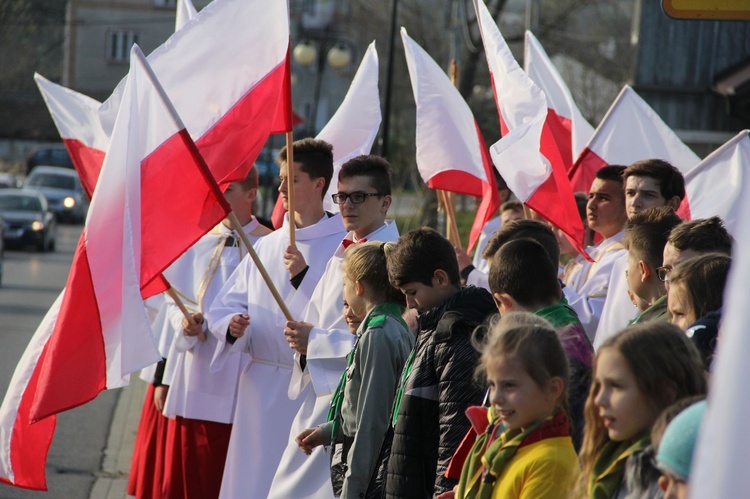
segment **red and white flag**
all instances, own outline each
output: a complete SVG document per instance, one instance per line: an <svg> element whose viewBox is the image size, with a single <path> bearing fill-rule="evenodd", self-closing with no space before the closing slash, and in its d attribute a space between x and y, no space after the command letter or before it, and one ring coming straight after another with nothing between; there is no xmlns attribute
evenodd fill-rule
<svg viewBox="0 0 750 499"><path fill-rule="evenodd" d="M630 86L625 86L620 93L595 131L589 142L577 159L570 173L571 182L575 191L588 192L598 170L605 165L617 164L626 166L640 160L655 158L667 161L679 169L684 174L700 162L699 157L688 148L648 104Z"/></svg>
<svg viewBox="0 0 750 499"><path fill-rule="evenodd" d="M409 37L405 29L400 29L417 109L416 130L416 162L420 175L429 187L483 198L471 231L467 251L471 250L485 224L497 211L500 201L492 169L483 138L471 110L446 74L421 46Z"/></svg>
<svg viewBox="0 0 750 499"><path fill-rule="evenodd" d="M4 453L0 478L13 485L45 490L44 461L54 429L53 415L91 401L102 390L128 384L128 374L159 361L160 356L152 334L143 299L164 289L161 274L177 257L224 218L230 209L187 132L157 86L138 47L131 50L131 67L106 157L56 317L54 306L41 326L54 324L51 334L38 331L22 360L0 411Z"/></svg>
<svg viewBox="0 0 750 499"><path fill-rule="evenodd" d="M340 208L331 200L331 195L338 191L337 180L341 165L353 157L364 154L369 154L378 132L381 121L381 112L378 85L379 73L379 63L374 41L368 47L346 95L336 112L316 137L333 145L334 169L328 192L324 198L324 207L327 211L338 212ZM280 196L274 207L272 218L273 225L278 228L282 225L285 212Z"/></svg>
<svg viewBox="0 0 750 499"><path fill-rule="evenodd" d="M79 175L82 184L87 194L91 199L100 172L105 153L109 145L109 135L103 130L97 113L101 103L83 94L51 82L35 72L34 78L67 150Z"/></svg>
<svg viewBox="0 0 750 499"><path fill-rule="evenodd" d="M290 130L292 121L289 63L289 22L287 2L260 0L214 0L201 10L198 15L148 56L148 61L169 96L217 181L222 185L244 178L271 133ZM125 80L123 80L99 110L104 131L111 130L119 107Z"/></svg>
<svg viewBox="0 0 750 499"><path fill-rule="evenodd" d="M575 160L593 135L594 129L582 115L575 102L569 89L544 49L532 32L527 30L525 34L524 67L525 71L529 77L545 94L548 109L546 123L559 150L566 167L566 172L570 170Z"/></svg>
<svg viewBox="0 0 750 499"><path fill-rule="evenodd" d="M188 20L189 0L185 0L178 5L177 33L150 55L149 60L157 73L164 73L163 81L177 108L186 118L188 129L208 163L215 177L223 183L244 178L271 132L290 130L292 121L288 49L289 45L287 2L274 2L231 0L215 0L195 16L196 22L184 29L180 29ZM112 96L103 105L82 94L52 83L37 74L35 78L89 196L93 191L109 141L125 80L120 83Z"/></svg>
<svg viewBox="0 0 750 499"><path fill-rule="evenodd" d="M748 453L750 446L750 434L747 430L747 415L750 410L747 382L750 377L750 343L747 331L747 308L750 297L747 286L750 279L750 254L746 249L750 243L750 198L745 187L748 183L748 160L750 156L749 132L745 130L703 161L702 167L711 159L715 169L709 181L717 187L731 185L733 180L743 187L732 187L732 201L725 207L733 209L731 227L735 240L730 273L724 294L721 330L712 367L707 413L702 421L691 469L689 498L731 499L746 497L750 488L750 475L747 471ZM715 202L720 202L725 191L716 190ZM734 197L735 193L744 195Z"/></svg>
<svg viewBox="0 0 750 499"><path fill-rule="evenodd" d="M586 255L583 245L584 230L561 155L552 136L552 132L546 124L547 114L547 101L543 92L524 72L515 60L483 0L474 0L478 24L483 40L499 116L502 138L490 148L491 159L511 190L520 200L567 234L581 254Z"/></svg>
<svg viewBox="0 0 750 499"><path fill-rule="evenodd" d="M685 174L686 191L692 218L708 218L714 216L720 217L725 223L727 230L734 235L738 234L741 214L740 206L743 199L750 197L750 131L743 130L708 156Z"/></svg>
<svg viewBox="0 0 750 499"><path fill-rule="evenodd" d="M178 0L176 7L175 30L176 31L183 27L186 23L192 19L197 16L197 11L193 4L192 4L191 0Z"/></svg>

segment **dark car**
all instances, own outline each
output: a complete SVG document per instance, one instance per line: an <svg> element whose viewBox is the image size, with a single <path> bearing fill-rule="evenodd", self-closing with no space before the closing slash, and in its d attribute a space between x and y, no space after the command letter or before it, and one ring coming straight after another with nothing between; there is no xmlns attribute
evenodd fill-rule
<svg viewBox="0 0 750 499"><path fill-rule="evenodd" d="M24 182L23 189L30 189L42 192L47 199L51 211L57 215L58 221L80 223L84 221L88 210L89 202L80 182L77 172L66 168L46 166L36 166Z"/></svg>
<svg viewBox="0 0 750 499"><path fill-rule="evenodd" d="M6 247L16 246L20 247L33 245L39 251L55 250L57 225L54 214L49 210L47 201L42 193L29 190L1 190L0 195L0 216L4 221L4 227L3 242Z"/></svg>
<svg viewBox="0 0 750 499"><path fill-rule="evenodd" d="M29 174L33 168L40 165L55 166L73 169L74 165L67 150L62 144L58 146L45 146L35 149L30 155L27 160L27 168L26 173Z"/></svg>

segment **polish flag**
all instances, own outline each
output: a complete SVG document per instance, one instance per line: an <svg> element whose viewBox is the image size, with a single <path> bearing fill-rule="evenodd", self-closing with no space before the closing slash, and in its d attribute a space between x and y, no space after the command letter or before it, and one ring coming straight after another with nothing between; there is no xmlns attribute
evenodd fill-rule
<svg viewBox="0 0 750 499"><path fill-rule="evenodd" d="M663 121L653 109L629 86L625 86L620 93L602 120L585 148L580 154L569 174L574 191L588 192L598 170L605 165L617 164L626 166L640 160L656 158L669 162L685 174L700 161L699 157L689 149Z"/></svg>
<svg viewBox="0 0 750 499"><path fill-rule="evenodd" d="M97 101L83 94L51 82L35 72L34 78L67 150L79 175L81 183L87 194L91 199L100 172L105 153L109 145L109 136L102 128L98 115L98 110L101 104Z"/></svg>
<svg viewBox="0 0 750 499"><path fill-rule="evenodd" d="M484 44L499 116L502 138L490 148L491 157L497 169L517 198L567 234L580 253L587 256L583 246L584 230L562 158L553 138L551 129L545 124L547 117L547 101L544 93L523 71L515 60L483 0L474 0L478 24Z"/></svg>
<svg viewBox="0 0 750 499"><path fill-rule="evenodd" d="M182 119L215 178L221 185L244 179L271 133L291 130L292 121L289 62L289 21L287 2L256 0L214 0L147 57L149 62ZM105 131L112 129L122 96L124 79L98 111Z"/></svg>
<svg viewBox="0 0 750 499"><path fill-rule="evenodd" d="M52 326L51 335L39 330L19 365L0 412L2 443L0 479L17 486L45 490L45 460L54 429L54 415L93 400L101 390L127 385L129 374L158 361L160 356L152 334L143 299L163 289L160 275L177 257L224 218L230 209L187 132L160 88L138 47L131 50L131 66L109 148L86 222L72 264L65 291L40 328Z"/></svg>
<svg viewBox="0 0 750 499"><path fill-rule="evenodd" d="M178 0L176 7L175 30L176 31L183 27L186 23L192 19L197 16L197 11L193 4L190 0Z"/></svg>
<svg viewBox="0 0 750 499"><path fill-rule="evenodd" d="M181 29L188 20L190 7L178 5L177 32L148 58L157 73L165 73L163 80L178 109L186 119L187 127L202 153L207 159L215 177L225 183L244 178L271 132L290 130L292 121L288 49L289 45L288 16L285 2L266 3L261 1L215 0L195 16L196 21ZM89 196L93 191L106 152L125 80L118 85L112 97L102 104L82 94L50 82L37 74L35 79Z"/></svg>
<svg viewBox="0 0 750 499"><path fill-rule="evenodd" d="M378 132L381 121L381 112L378 85L379 65L375 42L369 45L344 99L334 115L316 137L333 145L334 169L329 189L323 200L325 210L333 212L339 212L339 206L332 202L331 195L338 192L337 180L341 165L350 159L359 155L369 154ZM276 202L271 219L274 227L281 227L285 212L280 195Z"/></svg>
<svg viewBox="0 0 750 499"><path fill-rule="evenodd" d="M401 35L405 51L406 59L417 109L416 130L416 161L419 172L426 184L431 188L464 194L482 198L470 236L467 252L471 250L486 222L495 214L501 203L484 140L471 110L447 75L422 47L409 37L405 29L401 27Z"/></svg>
<svg viewBox="0 0 750 499"><path fill-rule="evenodd" d="M750 196L750 131L744 130L716 150L685 174L686 191L692 218L720 217L724 222L728 231L734 235L739 234L740 214L744 215L740 209L742 200Z"/></svg>
<svg viewBox="0 0 750 499"><path fill-rule="evenodd" d="M750 445L750 434L747 430L747 414L750 409L750 399L747 393L747 381L750 377L750 344L747 337L747 306L750 296L747 283L750 279L750 254L746 249L750 243L750 198L745 187L748 182L748 161L750 155L749 132L745 130L705 159L698 168L713 170L705 194L716 193L715 203L721 203L724 192L718 188L729 185L732 193L731 201L721 208L732 209L731 223L726 223L735 238L731 270L724 294L722 325L711 374L708 408L701 425L691 469L689 498L731 499L745 497L750 489L750 475L747 471L747 458Z"/></svg>
<svg viewBox="0 0 750 499"><path fill-rule="evenodd" d="M547 102L548 109L546 123L559 150L567 171L571 169L575 160L593 135L594 129L583 116L577 106L566 84L544 49L532 32L527 30L525 34L524 69L529 78L544 92Z"/></svg>

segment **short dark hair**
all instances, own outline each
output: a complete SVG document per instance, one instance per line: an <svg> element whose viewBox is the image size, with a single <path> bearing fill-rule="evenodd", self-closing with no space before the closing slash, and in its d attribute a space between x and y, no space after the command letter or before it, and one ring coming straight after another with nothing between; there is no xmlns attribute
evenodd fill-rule
<svg viewBox="0 0 750 499"><path fill-rule="evenodd" d="M449 241L435 230L427 227L423 227L409 232L400 237L396 244L391 247L387 247L386 253L388 265L389 280L394 287L400 288L409 283L418 282L431 287L434 274L436 270L444 270L452 284L460 288L460 277L455 249Z"/></svg>
<svg viewBox="0 0 750 499"><path fill-rule="evenodd" d="M245 192L257 188L259 184L259 175L257 165L253 164L247 175L244 179L237 182Z"/></svg>
<svg viewBox="0 0 750 499"><path fill-rule="evenodd" d="M586 220L586 213L588 201L588 195L583 192L575 192L574 197L577 207L578 213L582 221ZM587 224L584 221L584 226Z"/></svg>
<svg viewBox="0 0 750 499"><path fill-rule="evenodd" d="M540 307L555 303L559 300L560 287L557 275L557 267L552 262L546 249L535 240L528 238L522 238L510 241L501 246L493 258L489 273L489 286L492 293L507 293L520 305L525 308Z"/></svg>
<svg viewBox="0 0 750 499"><path fill-rule="evenodd" d="M683 284L688 298L690 307L694 312L696 321L711 312L722 309L724 291L731 264L731 259L727 254L709 253L690 258L677 265L669 275L670 286Z"/></svg>
<svg viewBox="0 0 750 499"><path fill-rule="evenodd" d="M521 238L529 238L534 240L541 244L547 251L552 262L556 265L559 260L560 252L559 245L554 234L548 225L539 221L527 219L509 221L491 236L482 255L486 259L492 258L501 246L509 241Z"/></svg>
<svg viewBox="0 0 750 499"><path fill-rule="evenodd" d="M663 252L671 230L682 221L671 207L662 206L649 208L633 216L626 222L625 231L625 242L629 252L633 254L640 260L644 260L655 269L660 266L663 260Z"/></svg>
<svg viewBox="0 0 750 499"><path fill-rule="evenodd" d="M339 181L353 177L364 176L368 177L373 188L379 193L383 195L391 195L391 187L392 167L388 161L380 156L372 155L360 155L349 160L343 164L338 176Z"/></svg>
<svg viewBox="0 0 750 499"><path fill-rule="evenodd" d="M516 200L509 200L501 204L500 209L501 214L506 211L510 210L515 211L523 211L523 205L520 201Z"/></svg>
<svg viewBox="0 0 750 499"><path fill-rule="evenodd" d="M301 164L301 170L310 176L311 179L323 178L325 181L321 196L324 197L328 190L333 173L333 146L329 143L325 141L311 138L307 138L293 142L293 162ZM276 160L280 167L287 161L287 150L285 145L280 151Z"/></svg>
<svg viewBox="0 0 750 499"><path fill-rule="evenodd" d="M644 177L649 177L658 181L660 188L660 192L664 199L668 200L676 196L681 200L685 198L685 187L684 178L682 174L678 169L668 162L660 159L649 159L636 162L627 167L623 173L623 177L625 180L631 176Z"/></svg>
<svg viewBox="0 0 750 499"><path fill-rule="evenodd" d="M615 181L622 185L624 183L624 179L623 174L627 167L623 165L607 165L596 171L596 179Z"/></svg>
<svg viewBox="0 0 750 499"><path fill-rule="evenodd" d="M684 221L671 230L668 241L679 251L691 250L703 253L712 252L717 252L730 255L732 247L732 238L726 229L722 220L718 216L705 219L696 219L688 221Z"/></svg>

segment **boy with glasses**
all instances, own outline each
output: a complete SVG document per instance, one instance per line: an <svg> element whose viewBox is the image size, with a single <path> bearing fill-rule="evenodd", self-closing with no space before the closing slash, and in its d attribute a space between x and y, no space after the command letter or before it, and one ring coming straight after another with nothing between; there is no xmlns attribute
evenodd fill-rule
<svg viewBox="0 0 750 499"><path fill-rule="evenodd" d="M330 458L321 447L315 449L310 456L303 455L294 438L305 429L325 423L333 394L346 367L346 358L352 348L355 337L350 332L341 315L343 273L341 267L345 250L350 245L368 241L395 242L399 236L396 224L385 219L391 203L391 165L380 156L362 155L347 161L340 170L338 181L338 192L331 197L338 204L344 228L348 231L320 278L315 280L305 279L298 290L303 292L301 296L311 296L299 321L287 321L284 333L291 348L296 350L289 397L304 400L293 422L284 454L274 477L269 497L285 498L289 497L324 498L334 497L330 477Z"/></svg>

